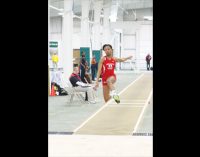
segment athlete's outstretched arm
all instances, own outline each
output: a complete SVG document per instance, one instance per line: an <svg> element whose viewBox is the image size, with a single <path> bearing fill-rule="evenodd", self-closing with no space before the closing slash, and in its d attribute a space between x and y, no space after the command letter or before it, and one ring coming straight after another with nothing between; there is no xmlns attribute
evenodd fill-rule
<svg viewBox="0 0 200 157"><path fill-rule="evenodd" d="M102 70L102 67L104 58L103 56L100 60L99 64L98 65L98 69L96 83L96 87L100 86L99 85L99 81L98 83Z"/></svg>
<svg viewBox="0 0 200 157"><path fill-rule="evenodd" d="M128 56L130 57L122 58L117 58L115 57L116 62L123 62L127 60L132 58L134 56Z"/></svg>

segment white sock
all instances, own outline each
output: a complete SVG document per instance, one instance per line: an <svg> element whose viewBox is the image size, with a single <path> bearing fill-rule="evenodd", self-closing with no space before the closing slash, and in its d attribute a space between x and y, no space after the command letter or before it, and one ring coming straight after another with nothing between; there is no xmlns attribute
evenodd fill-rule
<svg viewBox="0 0 200 157"><path fill-rule="evenodd" d="M111 90L110 93L111 98L113 95L116 95L116 91L115 90Z"/></svg>

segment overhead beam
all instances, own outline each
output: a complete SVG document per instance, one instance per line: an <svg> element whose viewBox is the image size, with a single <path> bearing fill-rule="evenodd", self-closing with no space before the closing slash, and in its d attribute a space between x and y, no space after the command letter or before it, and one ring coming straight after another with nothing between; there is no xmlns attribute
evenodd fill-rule
<svg viewBox="0 0 200 157"><path fill-rule="evenodd" d="M53 9L58 11L63 12L63 9L60 9L51 5L49 7Z"/></svg>

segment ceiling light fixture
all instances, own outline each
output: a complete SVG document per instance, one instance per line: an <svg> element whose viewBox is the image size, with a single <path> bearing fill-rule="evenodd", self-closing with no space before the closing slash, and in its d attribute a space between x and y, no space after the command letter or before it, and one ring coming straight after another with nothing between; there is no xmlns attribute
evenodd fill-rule
<svg viewBox="0 0 200 157"><path fill-rule="evenodd" d="M153 17L151 16L144 16L143 19L146 20L153 20Z"/></svg>

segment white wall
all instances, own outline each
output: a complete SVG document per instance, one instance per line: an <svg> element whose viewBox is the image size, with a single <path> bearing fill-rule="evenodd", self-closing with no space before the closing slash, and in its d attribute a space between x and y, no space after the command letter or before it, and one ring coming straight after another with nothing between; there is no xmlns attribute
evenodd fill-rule
<svg viewBox="0 0 200 157"><path fill-rule="evenodd" d="M136 34L123 34L122 39L122 46L123 44L122 48L121 57L124 58L129 56L133 56L132 60L130 60L127 61L119 64L121 64L121 70L128 70L133 69L133 65L132 65L131 66L130 61L132 62L132 64L136 63L135 62L136 56Z"/></svg>
<svg viewBox="0 0 200 157"><path fill-rule="evenodd" d="M121 22L123 21L118 21L120 22L113 23L111 24L111 28L114 29L121 29L123 30L122 45L122 57L125 57L129 55L133 55L134 58L132 59L136 58L137 69L144 70L146 69L146 63L145 58L148 52L153 58L153 30L152 21L139 21L135 22L127 21ZM153 63L151 59L151 61L151 66Z"/></svg>
<svg viewBox="0 0 200 157"><path fill-rule="evenodd" d="M152 36L153 32L153 28L152 25L141 25L140 29L139 30L139 38L140 42L139 47L140 51L139 52L139 64L138 64L140 69L146 69L146 64L145 57L149 52L152 57L153 60L153 34ZM151 59L151 65L152 67L152 63L153 63Z"/></svg>
<svg viewBox="0 0 200 157"><path fill-rule="evenodd" d="M50 32L51 30L50 35L50 40L56 41L61 40L62 26L61 22L62 24L62 17L54 17L50 19Z"/></svg>
<svg viewBox="0 0 200 157"><path fill-rule="evenodd" d="M61 42L62 40L62 18L61 16L59 17L54 17L50 19L50 26L51 30L50 41L57 41ZM72 41L73 43L73 48L75 49L79 49L80 47L80 34L81 36L80 31L81 33L80 24L80 20L74 20L74 25L73 32L74 32Z"/></svg>
<svg viewBox="0 0 200 157"><path fill-rule="evenodd" d="M58 17L52 17L50 20L50 32L51 30L49 40L52 41L57 41L58 43L58 56L59 58L58 67L62 67L62 60L60 59L61 55L62 45L61 46L62 40L62 17L60 16L56 16ZM51 69L53 66L52 67L52 62L50 59L49 61L49 65Z"/></svg>

